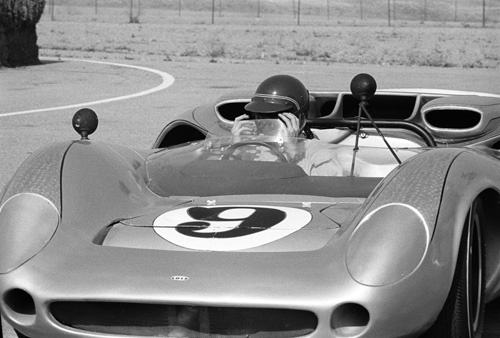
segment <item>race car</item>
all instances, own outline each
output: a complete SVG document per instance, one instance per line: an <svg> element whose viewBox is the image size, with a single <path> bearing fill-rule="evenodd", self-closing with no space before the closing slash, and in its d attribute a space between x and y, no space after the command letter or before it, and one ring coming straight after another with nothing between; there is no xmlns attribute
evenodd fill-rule
<svg viewBox="0 0 500 338"><path fill-rule="evenodd" d="M486 304L500 297L500 160L500 96L492 94L428 90L376 90L375 80L366 73L354 77L349 90L311 90L306 125L315 136L309 140L275 132L279 120L253 120L256 132L237 136L231 132L235 119L244 114L253 93L236 92L182 114L165 126L150 149L138 150L96 141L97 116L90 108L77 111L72 122L81 138L45 146L29 156L0 194L0 306L2 315L20 337L43 338L72 337L310 337L480 337ZM316 160L330 163L334 159L338 167L335 171L331 166L320 172Z"/></svg>

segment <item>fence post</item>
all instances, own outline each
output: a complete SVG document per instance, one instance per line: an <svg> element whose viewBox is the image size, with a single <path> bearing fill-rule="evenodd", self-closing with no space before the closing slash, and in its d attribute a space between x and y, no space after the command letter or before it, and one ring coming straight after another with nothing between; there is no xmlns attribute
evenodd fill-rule
<svg viewBox="0 0 500 338"><path fill-rule="evenodd" d="M212 24L214 24L215 8L215 0L212 0Z"/></svg>
<svg viewBox="0 0 500 338"><path fill-rule="evenodd" d="M390 0L388 0L388 25L390 28L391 24L391 17L390 13L391 9L391 5Z"/></svg>
<svg viewBox="0 0 500 338"><path fill-rule="evenodd" d="M427 21L427 0L424 0L424 18L423 20L424 22Z"/></svg>
<svg viewBox="0 0 500 338"><path fill-rule="evenodd" d="M54 0L51 0L50 7L51 17L51 21L54 21L54 6L55 8Z"/></svg>
<svg viewBox="0 0 500 338"><path fill-rule="evenodd" d="M457 17L458 10L458 6L457 4L458 0L455 0L455 7L454 5L455 9L454 7L455 11L454 16L454 20L456 23L458 16Z"/></svg>
<svg viewBox="0 0 500 338"><path fill-rule="evenodd" d="M483 29L486 25L486 0L483 0L482 4L483 10L483 16L482 23Z"/></svg>
<svg viewBox="0 0 500 338"><path fill-rule="evenodd" d="M133 23L133 0L130 0L130 8L129 23Z"/></svg>
<svg viewBox="0 0 500 338"><path fill-rule="evenodd" d="M298 0L297 13L297 25L300 25L300 18L301 6L301 2L302 1Z"/></svg>

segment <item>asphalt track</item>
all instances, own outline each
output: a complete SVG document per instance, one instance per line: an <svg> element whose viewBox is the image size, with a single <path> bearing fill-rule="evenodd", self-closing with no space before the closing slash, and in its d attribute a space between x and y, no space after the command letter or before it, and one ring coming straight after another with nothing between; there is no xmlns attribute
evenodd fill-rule
<svg viewBox="0 0 500 338"><path fill-rule="evenodd" d="M429 88L477 91L500 94L500 70L421 67L422 68L385 66L332 64L276 64L236 61L211 62L204 60L185 62L159 62L118 60L109 61L44 59L41 65L12 69L0 67L0 190L4 186L24 159L36 149L46 144L78 138L71 125L72 115L81 107L93 108L99 116L99 128L91 139L137 148L149 148L166 122L177 114L194 107L199 103L212 100L225 93L240 89L253 89L265 78L274 74L286 73L298 77L311 89L348 89L352 77L359 73L369 73L375 77L379 88ZM499 334L491 334L486 337L500 337L500 326L491 330ZM499 321L500 311L496 310L494 320L489 320L489 324ZM15 336L8 326L4 337L11 338Z"/></svg>
<svg viewBox="0 0 500 338"><path fill-rule="evenodd" d="M14 112L6 112L1 114L1 116L12 116L55 111L55 110L70 109L93 106L100 104L129 99L150 94L167 88L174 83L174 78L169 74L158 70L145 67L117 63L115 62L107 62L94 60L76 59L73 60L69 59L46 59L48 62L52 61L88 63L96 65L103 65L113 67L129 68L152 73L158 75L162 78L161 84L153 88L130 94L115 97L111 97L89 102L82 102L73 104L58 106L52 106L43 108L39 108Z"/></svg>

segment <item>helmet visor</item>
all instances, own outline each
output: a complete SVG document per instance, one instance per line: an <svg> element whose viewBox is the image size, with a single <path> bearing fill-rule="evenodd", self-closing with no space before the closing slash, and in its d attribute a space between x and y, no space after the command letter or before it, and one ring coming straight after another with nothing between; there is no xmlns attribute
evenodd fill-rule
<svg viewBox="0 0 500 338"><path fill-rule="evenodd" d="M300 108L297 102L287 97L279 96L256 94L252 99L252 101L244 106L246 110L253 113L261 113L265 114L270 113L278 113L287 111L294 112L299 110Z"/></svg>

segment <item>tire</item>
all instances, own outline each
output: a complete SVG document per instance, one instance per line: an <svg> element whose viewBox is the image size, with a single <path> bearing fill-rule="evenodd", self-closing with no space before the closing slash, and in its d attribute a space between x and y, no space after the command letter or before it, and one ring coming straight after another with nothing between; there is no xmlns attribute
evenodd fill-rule
<svg viewBox="0 0 500 338"><path fill-rule="evenodd" d="M480 338L483 326L484 314L484 243L482 239L483 211L482 205L480 200L476 200L471 207L465 224L461 240L455 273L450 292L443 308L435 323L423 337L430 338Z"/></svg>

